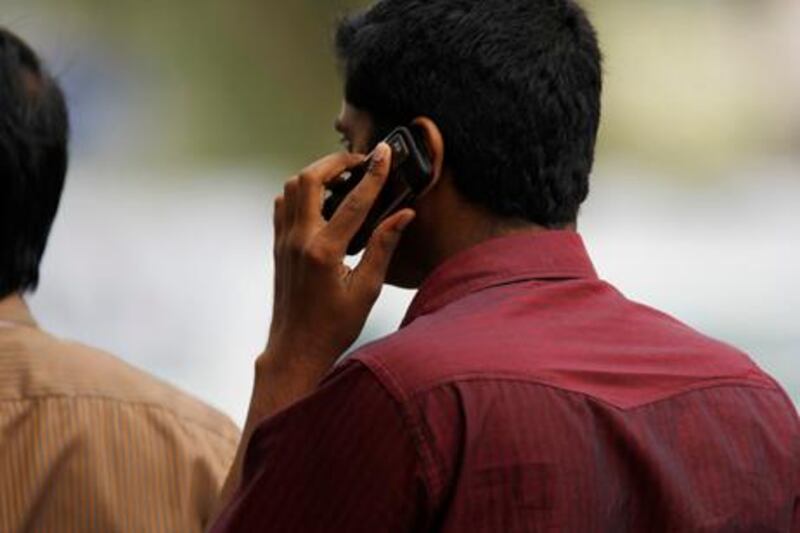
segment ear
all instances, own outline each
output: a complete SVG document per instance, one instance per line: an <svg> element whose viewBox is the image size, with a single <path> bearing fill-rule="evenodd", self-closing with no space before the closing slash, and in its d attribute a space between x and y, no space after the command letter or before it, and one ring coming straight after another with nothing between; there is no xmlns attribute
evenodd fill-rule
<svg viewBox="0 0 800 533"><path fill-rule="evenodd" d="M418 130L424 140L426 148L432 164L433 179L429 188L433 188L442 176L444 163L444 142L441 132L436 124L430 119L426 117L418 117L412 121L412 125Z"/></svg>

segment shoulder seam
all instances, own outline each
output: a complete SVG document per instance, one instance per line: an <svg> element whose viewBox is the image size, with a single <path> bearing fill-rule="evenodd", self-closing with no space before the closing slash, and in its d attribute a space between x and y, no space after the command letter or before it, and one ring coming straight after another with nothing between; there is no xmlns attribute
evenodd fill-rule
<svg viewBox="0 0 800 533"><path fill-rule="evenodd" d="M37 403L48 400L67 401L97 400L118 406L122 405L142 408L159 411L168 415L175 419L179 424L192 426L203 430L233 444L237 444L238 440L227 435L218 429L207 424L193 417L187 417L166 406L154 402L125 400L111 396L96 394L47 394L33 396L25 398L7 399L0 399L0 404L7 403ZM234 423L230 421L231 426L236 427ZM219 415L225 417L225 415Z"/></svg>
<svg viewBox="0 0 800 533"><path fill-rule="evenodd" d="M406 395L389 370L377 361L366 362L360 359L356 359L353 361L369 372L396 404L413 443L418 459L422 466L421 471L426 488L433 502L437 499L437 493L433 488L437 486L430 477L430 470L423 467L430 466L435 470L436 466L435 454L428 444L424 431L424 423L418 413L414 413L411 404L414 399ZM378 367L374 369L373 364Z"/></svg>
<svg viewBox="0 0 800 533"><path fill-rule="evenodd" d="M583 391L571 389L539 379L514 375L497 373L493 374L462 374L418 388L411 394L414 398L447 386L466 382L489 381L519 382L554 390L561 393L580 396L591 399L618 410L627 411L653 405L695 392L716 388L735 388L758 389L781 394L781 389L776 387L744 381L740 378L734 378L707 380L680 389L671 394L628 407L624 407L604 398Z"/></svg>

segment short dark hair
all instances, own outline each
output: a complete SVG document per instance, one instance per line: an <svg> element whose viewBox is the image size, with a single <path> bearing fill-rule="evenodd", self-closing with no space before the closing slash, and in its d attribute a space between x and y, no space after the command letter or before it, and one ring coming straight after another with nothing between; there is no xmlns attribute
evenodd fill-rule
<svg viewBox="0 0 800 533"><path fill-rule="evenodd" d="M338 24L335 42L345 75L345 98L353 105L369 113L376 125L376 139L395 125L409 122L418 116L428 116L439 126L445 141L445 164L453 171L456 187L467 199L503 217L528 220L546 227L562 227L576 221L580 205L587 197L600 115L602 83L601 55L595 31L583 9L572 0L381 0L365 11L347 17Z"/></svg>
<svg viewBox="0 0 800 533"><path fill-rule="evenodd" d="M55 81L44 69L35 52L18 37L0 27L0 297L35 289L39 279L39 267L60 199L66 174L68 158L68 115L63 93Z"/></svg>

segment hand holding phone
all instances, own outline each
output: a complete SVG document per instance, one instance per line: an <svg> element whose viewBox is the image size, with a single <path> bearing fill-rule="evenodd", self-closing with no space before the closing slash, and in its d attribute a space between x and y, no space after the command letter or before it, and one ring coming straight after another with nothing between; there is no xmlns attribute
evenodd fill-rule
<svg viewBox="0 0 800 533"><path fill-rule="evenodd" d="M365 248L370 236L381 222L393 214L410 205L429 187L433 180L432 166L423 142L411 128L399 127L391 132L384 141L391 149L391 161L389 173L384 186L363 223L349 244L346 252L350 255L355 255ZM327 186L328 194L323 205L323 217L329 221L349 193L360 183L371 163L370 156L364 162L344 173L339 179Z"/></svg>

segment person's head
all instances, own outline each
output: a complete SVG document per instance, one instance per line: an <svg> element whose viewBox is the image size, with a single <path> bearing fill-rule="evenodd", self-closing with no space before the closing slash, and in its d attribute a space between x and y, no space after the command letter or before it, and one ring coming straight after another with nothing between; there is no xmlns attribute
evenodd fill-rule
<svg viewBox="0 0 800 533"><path fill-rule="evenodd" d="M36 289L39 278L39 267L58 206L67 169L68 115L62 92L56 83L43 68L35 52L19 38L0 27L0 298Z"/></svg>
<svg viewBox="0 0 800 533"><path fill-rule="evenodd" d="M601 56L595 32L584 11L572 0L381 0L368 9L340 21L336 35L336 49L344 71L345 105L337 123L354 151L366 152L395 126L420 121L440 179L433 191L451 189L447 195L462 202L459 209L481 214L485 223L495 227L528 225L546 228L572 227L588 191L599 121L602 81ZM395 264L411 260L409 248L425 247L425 237L438 228L453 234L463 230L458 216L425 206L438 201L430 193L417 202L418 218L406 233ZM410 287L418 284L425 268L416 273L398 273L404 266L394 265L388 281Z"/></svg>

